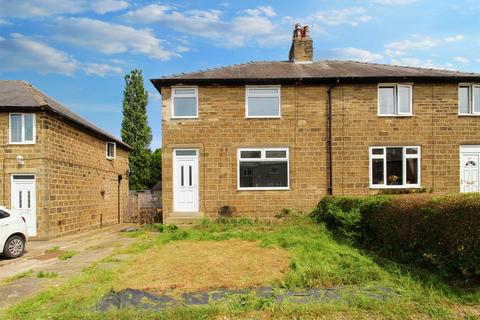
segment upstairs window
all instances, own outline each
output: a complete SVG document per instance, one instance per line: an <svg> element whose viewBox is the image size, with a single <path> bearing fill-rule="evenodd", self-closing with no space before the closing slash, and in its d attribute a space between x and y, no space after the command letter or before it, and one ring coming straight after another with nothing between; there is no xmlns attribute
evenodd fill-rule
<svg viewBox="0 0 480 320"><path fill-rule="evenodd" d="M411 147L370 147L370 188L415 188L420 186L420 147L415 146Z"/></svg>
<svg viewBox="0 0 480 320"><path fill-rule="evenodd" d="M460 84L458 89L459 109L459 114L464 115L480 115L480 84Z"/></svg>
<svg viewBox="0 0 480 320"><path fill-rule="evenodd" d="M246 118L277 118L281 117L280 106L280 86L246 86Z"/></svg>
<svg viewBox="0 0 480 320"><path fill-rule="evenodd" d="M26 114L12 113L10 115L9 142L12 144L31 144L35 143L35 114Z"/></svg>
<svg viewBox="0 0 480 320"><path fill-rule="evenodd" d="M287 148L264 148L260 149L238 149L238 190L270 190L281 189L285 190L289 188L289 153Z"/></svg>
<svg viewBox="0 0 480 320"><path fill-rule="evenodd" d="M198 89L195 87L172 87L172 102L173 107L172 114L172 118L198 118Z"/></svg>
<svg viewBox="0 0 480 320"><path fill-rule="evenodd" d="M412 115L412 85L396 84L380 84L378 88L378 115L383 116L395 116Z"/></svg>
<svg viewBox="0 0 480 320"><path fill-rule="evenodd" d="M115 159L116 157L116 143L114 142L107 142L106 145L106 158L109 159Z"/></svg>

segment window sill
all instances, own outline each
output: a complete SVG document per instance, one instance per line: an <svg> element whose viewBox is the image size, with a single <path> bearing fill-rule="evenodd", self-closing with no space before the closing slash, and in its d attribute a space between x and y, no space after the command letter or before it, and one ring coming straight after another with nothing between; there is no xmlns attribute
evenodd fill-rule
<svg viewBox="0 0 480 320"><path fill-rule="evenodd" d="M415 115L411 114L395 114L387 115L377 114L378 117L412 117Z"/></svg>
<svg viewBox="0 0 480 320"><path fill-rule="evenodd" d="M34 145L37 143L35 142L9 142L8 145Z"/></svg>
<svg viewBox="0 0 480 320"><path fill-rule="evenodd" d="M283 117L279 116L247 116L244 118L249 119L280 119Z"/></svg>
<svg viewBox="0 0 480 320"><path fill-rule="evenodd" d="M199 117L197 116L193 116L195 117L172 117L169 119L174 120L186 120L199 119Z"/></svg>
<svg viewBox="0 0 480 320"><path fill-rule="evenodd" d="M106 157L106 159L112 161L116 159L116 157Z"/></svg>
<svg viewBox="0 0 480 320"><path fill-rule="evenodd" d="M474 114L460 114L459 112L458 116L463 117L479 117L480 115L480 113Z"/></svg>
<svg viewBox="0 0 480 320"><path fill-rule="evenodd" d="M259 187L255 188L237 188L237 191L288 191L291 189L288 187Z"/></svg>
<svg viewBox="0 0 480 320"><path fill-rule="evenodd" d="M419 189L423 188L419 185L403 185L387 186L383 185L379 186L371 185L368 187L371 189Z"/></svg>

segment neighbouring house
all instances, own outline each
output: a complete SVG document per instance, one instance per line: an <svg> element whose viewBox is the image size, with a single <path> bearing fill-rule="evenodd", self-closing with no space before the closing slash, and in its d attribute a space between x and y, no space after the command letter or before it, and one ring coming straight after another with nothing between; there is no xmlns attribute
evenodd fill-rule
<svg viewBox="0 0 480 320"><path fill-rule="evenodd" d="M131 148L120 140L95 126L24 81L0 80L0 84L1 162L0 180L1 188L0 203L23 215L26 219L29 236L39 239L49 239L111 224L118 222L128 190L128 154Z"/></svg>
<svg viewBox="0 0 480 320"><path fill-rule="evenodd" d="M436 193L479 192L480 124L480 74L349 61L313 61L313 44L308 28L296 25L288 61L259 61L190 73L184 73L151 80L162 96L163 160L163 209L165 222L187 222L200 217L213 217L229 211L238 216L270 218L284 208L308 212L324 195L367 195L390 189L425 190Z"/></svg>

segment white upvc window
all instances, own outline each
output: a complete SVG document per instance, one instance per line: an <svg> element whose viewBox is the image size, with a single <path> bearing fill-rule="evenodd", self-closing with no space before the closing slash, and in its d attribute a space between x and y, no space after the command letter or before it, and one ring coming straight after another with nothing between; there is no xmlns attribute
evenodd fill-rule
<svg viewBox="0 0 480 320"><path fill-rule="evenodd" d="M278 85L276 86L246 86L246 118L281 118L281 89Z"/></svg>
<svg viewBox="0 0 480 320"><path fill-rule="evenodd" d="M31 113L11 113L9 116L9 144L35 144L36 130L36 125L35 114Z"/></svg>
<svg viewBox="0 0 480 320"><path fill-rule="evenodd" d="M237 157L237 186L238 190L289 190L289 148L243 148L238 150Z"/></svg>
<svg viewBox="0 0 480 320"><path fill-rule="evenodd" d="M106 142L106 158L110 160L115 159L116 157L116 143L114 142Z"/></svg>
<svg viewBox="0 0 480 320"><path fill-rule="evenodd" d="M370 188L420 188L421 164L420 146L407 146L405 147L394 146L390 147L369 147L370 169Z"/></svg>
<svg viewBox="0 0 480 320"><path fill-rule="evenodd" d="M460 115L480 115L480 84L465 83L467 84L460 84L458 90L458 101L459 111L458 111Z"/></svg>
<svg viewBox="0 0 480 320"><path fill-rule="evenodd" d="M172 118L198 118L198 87L172 87Z"/></svg>
<svg viewBox="0 0 480 320"><path fill-rule="evenodd" d="M377 114L380 116L412 116L412 98L413 86L410 84L378 84L378 109Z"/></svg>

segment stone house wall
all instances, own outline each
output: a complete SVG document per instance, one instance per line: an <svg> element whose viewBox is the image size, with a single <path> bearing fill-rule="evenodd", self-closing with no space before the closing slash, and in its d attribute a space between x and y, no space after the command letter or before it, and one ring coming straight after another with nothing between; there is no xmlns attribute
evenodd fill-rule
<svg viewBox="0 0 480 320"><path fill-rule="evenodd" d="M236 216L271 218L285 207L300 211L309 212L323 196L327 194L328 179L327 129L328 85L283 85L281 89L281 119L245 119L245 86L198 86L199 119L171 119L171 89L167 87L162 88L162 111L163 145L162 163L163 177L163 206L164 218L168 218L173 211L172 168L172 149L177 148L199 148L200 210L205 217L216 217L220 207L227 205L233 207ZM436 193L459 192L459 146L463 144L480 144L479 117L458 116L458 84L413 84L413 116L401 117L377 117L377 84L338 85L332 90L333 110L333 194L357 195L378 193L378 189L369 189L369 146L406 146L413 145L421 147L421 187ZM237 190L237 149L245 147L288 147L290 152L290 190L266 191L253 191Z"/></svg>
<svg viewBox="0 0 480 320"><path fill-rule="evenodd" d="M0 199L2 205L10 207L10 175L14 173L32 173L36 174L37 239L48 239L75 233L112 224L117 222L118 201L120 198L120 213L123 213L123 203L128 191L127 173L128 169L128 153L117 145L116 159L108 160L105 155L106 140L84 130L52 114L39 111L36 115L36 143L32 145L8 145L8 113L0 113L2 152L4 165L3 174L1 178L3 193ZM25 164L19 167L15 158L20 154L25 158ZM119 190L118 175L123 175Z"/></svg>

